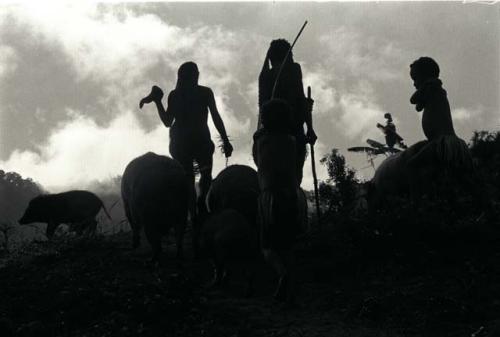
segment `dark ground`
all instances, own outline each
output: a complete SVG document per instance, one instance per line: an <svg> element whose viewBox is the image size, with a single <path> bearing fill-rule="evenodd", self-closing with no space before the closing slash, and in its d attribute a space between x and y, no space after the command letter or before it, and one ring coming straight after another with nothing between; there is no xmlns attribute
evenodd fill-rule
<svg viewBox="0 0 500 337"><path fill-rule="evenodd" d="M442 230L427 233L420 231L395 231L373 230L351 219L348 230L339 226L324 225L325 229L302 241L298 260L301 283L296 307L286 309L273 301L272 294L276 278L263 263L257 278L257 292L253 299L243 299L244 278L236 272L231 284L225 290L208 290L205 286L212 274L207 261L194 262L188 257L182 269L177 268L172 250L164 259L159 270L147 263L148 256L139 256L128 249L131 241L130 232L105 237L74 239L61 239L57 242L33 243L0 269L0 336L291 336L500 336L500 237L499 224L483 219L477 224L450 232Z"/></svg>

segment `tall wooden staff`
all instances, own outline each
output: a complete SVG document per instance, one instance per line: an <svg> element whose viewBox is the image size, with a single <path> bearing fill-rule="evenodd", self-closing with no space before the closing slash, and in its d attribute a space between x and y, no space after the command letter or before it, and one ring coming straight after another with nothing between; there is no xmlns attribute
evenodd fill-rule
<svg viewBox="0 0 500 337"><path fill-rule="evenodd" d="M276 77L272 90L271 99L275 98L275 93L278 81L285 64L293 48L308 22L306 20L300 30L286 54L281 64Z"/></svg>
<svg viewBox="0 0 500 337"><path fill-rule="evenodd" d="M313 179L315 198L317 221L319 223L321 216L320 206L319 201L319 197L318 182L317 178L315 162L315 158L314 145L310 143L310 148L311 160ZM307 93L307 98L311 100L311 88L312 87L308 86Z"/></svg>

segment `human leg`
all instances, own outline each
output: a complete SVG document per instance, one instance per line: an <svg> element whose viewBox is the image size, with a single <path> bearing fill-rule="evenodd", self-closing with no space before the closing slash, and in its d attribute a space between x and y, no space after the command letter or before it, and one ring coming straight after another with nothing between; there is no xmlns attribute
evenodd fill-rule
<svg viewBox="0 0 500 337"><path fill-rule="evenodd" d="M303 169L306 157L306 145L305 140L301 140L299 139L296 143L296 174L298 185L299 187L301 183L303 178Z"/></svg>

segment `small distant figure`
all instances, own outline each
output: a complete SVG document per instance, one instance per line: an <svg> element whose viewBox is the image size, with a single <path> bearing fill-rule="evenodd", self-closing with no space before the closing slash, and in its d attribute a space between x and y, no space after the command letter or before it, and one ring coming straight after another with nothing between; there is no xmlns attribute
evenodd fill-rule
<svg viewBox="0 0 500 337"><path fill-rule="evenodd" d="M290 109L286 101L276 99L263 104L261 113L262 131L255 134L253 152L255 162L258 168L258 175L260 191L258 202L258 221L261 231L261 244L264 256L268 262L276 271L280 278L279 284L275 294L276 299L282 301L293 301L295 276L294 271L295 266L294 247L298 236L303 230L307 212L307 205L304 194L300 188L295 165L297 161L297 142L290 126L294 124Z"/></svg>
<svg viewBox="0 0 500 337"><path fill-rule="evenodd" d="M151 93L140 101L140 109L143 105L151 102L155 103L161 120L167 128L171 128L169 149L171 156L183 166L191 182L190 195L190 212L194 223L197 227L201 216L206 216L205 198L211 183L212 177L213 154L215 147L212 141L207 121L209 110L215 126L222 139L222 149L226 157L230 157L233 149L226 132L223 121L217 108L213 91L208 87L198 85L199 73L197 65L193 62L185 62L178 70L178 76L176 88L169 93L167 110L162 103L163 92L159 87L153 86ZM199 187L200 194L196 202L195 177L195 171L194 162L196 162L200 175ZM195 229L195 236L200 233ZM197 238L193 237L194 242L198 242Z"/></svg>
<svg viewBox="0 0 500 337"><path fill-rule="evenodd" d="M317 137L313 128L311 115L313 104L313 100L305 96L302 80L302 73L300 65L293 60L293 56L289 42L283 39L278 39L272 41L268 50L259 78L259 122L258 129L262 128L262 108L265 103L274 98L281 99L287 102L290 108L292 116L292 121L291 128L296 140L296 171L297 179L300 185L303 175L303 168L306 156L306 144L309 143L313 146L316 141ZM307 133L304 133L304 123L307 127ZM281 66L282 68L281 73L279 73Z"/></svg>
<svg viewBox="0 0 500 337"><path fill-rule="evenodd" d="M422 57L410 64L410 75L417 90L411 97L410 102L415 105L418 112L423 110L422 121L422 127L428 143L413 157L409 160L409 166L418 167L425 165L438 163L449 168L459 168L467 171L473 168L472 159L467 146L465 142L456 135L453 125L451 113L446 91L443 89L441 80L439 78L440 69L436 61L429 57Z"/></svg>
<svg viewBox="0 0 500 337"><path fill-rule="evenodd" d="M384 117L386 120L386 124L385 126L379 123L378 122L376 126L384 132L386 143L390 150L393 150L396 144L405 150L408 147L403 143L403 138L397 133L395 124L393 122L392 115L389 113L385 113Z"/></svg>
<svg viewBox="0 0 500 337"><path fill-rule="evenodd" d="M46 236L50 239L54 234L60 224L68 224L71 230L75 230L80 236L85 229L88 234L94 234L97 226L96 216L102 208L109 219L112 220L101 199L91 192L80 190L76 190L55 194L40 195L31 200L23 216L18 222L23 225L36 222L47 223Z"/></svg>

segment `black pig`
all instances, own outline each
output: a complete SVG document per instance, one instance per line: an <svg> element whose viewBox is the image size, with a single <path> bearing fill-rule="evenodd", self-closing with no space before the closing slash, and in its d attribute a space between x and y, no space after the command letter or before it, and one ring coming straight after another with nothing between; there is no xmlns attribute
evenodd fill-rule
<svg viewBox="0 0 500 337"><path fill-rule="evenodd" d="M46 236L51 238L59 225L63 223L79 228L79 233L88 227L89 233L95 231L97 225L96 216L102 207L109 220L111 218L100 198L91 192L80 190L74 190L56 194L39 195L31 200L23 216L19 221L20 224L27 224L37 222L47 223Z"/></svg>
<svg viewBox="0 0 500 337"><path fill-rule="evenodd" d="M121 184L121 192L127 218L133 231L133 248L140 246L140 232L143 227L145 234L153 250L153 260L158 261L161 251L161 236L167 234L173 225L175 231L178 257L182 257L182 248L184 231L186 226L188 209L188 180L183 168L176 160L149 152L129 162L124 172Z"/></svg>

